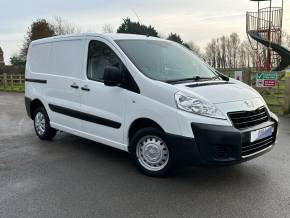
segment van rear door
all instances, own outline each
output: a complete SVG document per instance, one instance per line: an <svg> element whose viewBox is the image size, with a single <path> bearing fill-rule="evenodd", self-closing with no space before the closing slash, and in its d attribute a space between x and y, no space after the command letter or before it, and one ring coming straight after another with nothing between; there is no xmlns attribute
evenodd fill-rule
<svg viewBox="0 0 290 218"><path fill-rule="evenodd" d="M52 126L57 125L56 128L69 128L70 131L77 130L81 130L81 122L78 117L80 110L80 79L82 74L84 47L85 40L77 40L64 40L53 42L52 45L50 59L50 70L48 77L47 101L49 105L50 111L49 115Z"/></svg>

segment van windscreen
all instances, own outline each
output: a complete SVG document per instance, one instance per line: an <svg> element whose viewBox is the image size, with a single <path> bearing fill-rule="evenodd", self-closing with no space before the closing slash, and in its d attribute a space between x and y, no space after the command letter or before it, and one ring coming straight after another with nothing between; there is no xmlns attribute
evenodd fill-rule
<svg viewBox="0 0 290 218"><path fill-rule="evenodd" d="M177 43L169 41L157 40L142 40L138 39L134 40L114 40L119 46L122 50L138 69L140 71L151 79L169 82L191 80L195 78L200 78L207 79L216 78L217 74L206 64L188 49L182 46Z"/></svg>

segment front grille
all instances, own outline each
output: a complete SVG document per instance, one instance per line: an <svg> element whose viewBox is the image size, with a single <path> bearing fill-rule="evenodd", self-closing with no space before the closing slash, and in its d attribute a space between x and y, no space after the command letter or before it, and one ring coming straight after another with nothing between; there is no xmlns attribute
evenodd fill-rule
<svg viewBox="0 0 290 218"><path fill-rule="evenodd" d="M235 128L240 129L251 127L265 122L269 120L270 118L266 108L265 107L261 107L257 109L252 111L244 111L232 112L228 113L228 115L232 122Z"/></svg>
<svg viewBox="0 0 290 218"><path fill-rule="evenodd" d="M243 157L248 156L252 154L256 153L271 146L274 143L275 139L273 135L272 136L256 141L249 144L246 144L242 145L242 149L241 153Z"/></svg>

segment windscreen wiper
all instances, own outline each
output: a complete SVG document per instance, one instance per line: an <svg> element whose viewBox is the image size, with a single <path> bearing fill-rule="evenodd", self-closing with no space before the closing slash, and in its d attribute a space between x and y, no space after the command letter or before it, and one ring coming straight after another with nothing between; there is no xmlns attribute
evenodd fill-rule
<svg viewBox="0 0 290 218"><path fill-rule="evenodd" d="M215 73L217 73L217 77L219 77L223 80L225 81L229 81L229 77L228 77L225 75L216 70L215 69Z"/></svg>
<svg viewBox="0 0 290 218"><path fill-rule="evenodd" d="M216 76L214 77L207 77L193 76L195 77L188 78L184 78L176 80L168 80L164 82L172 83L179 82L188 81L192 81L196 82L202 80L213 80L217 78Z"/></svg>
<svg viewBox="0 0 290 218"><path fill-rule="evenodd" d="M212 80L216 78L217 77L204 77L197 76L193 77L194 82L195 81L206 80Z"/></svg>

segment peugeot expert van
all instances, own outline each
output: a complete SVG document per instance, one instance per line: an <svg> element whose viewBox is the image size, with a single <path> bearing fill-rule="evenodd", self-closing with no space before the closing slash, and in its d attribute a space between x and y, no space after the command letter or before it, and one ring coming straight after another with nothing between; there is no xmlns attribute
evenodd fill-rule
<svg viewBox="0 0 290 218"><path fill-rule="evenodd" d="M34 122L35 132L40 139L51 140L59 130L92 140L129 152L138 168L146 175L161 176L167 175L176 163L188 163L198 165L231 165L251 159L270 151L276 140L278 119L269 109L260 94L252 88L241 82L227 77L210 67L189 50L178 43L157 38L130 34L75 34L64 36L60 36L33 41L28 50L25 79L25 101L27 112Z"/></svg>

